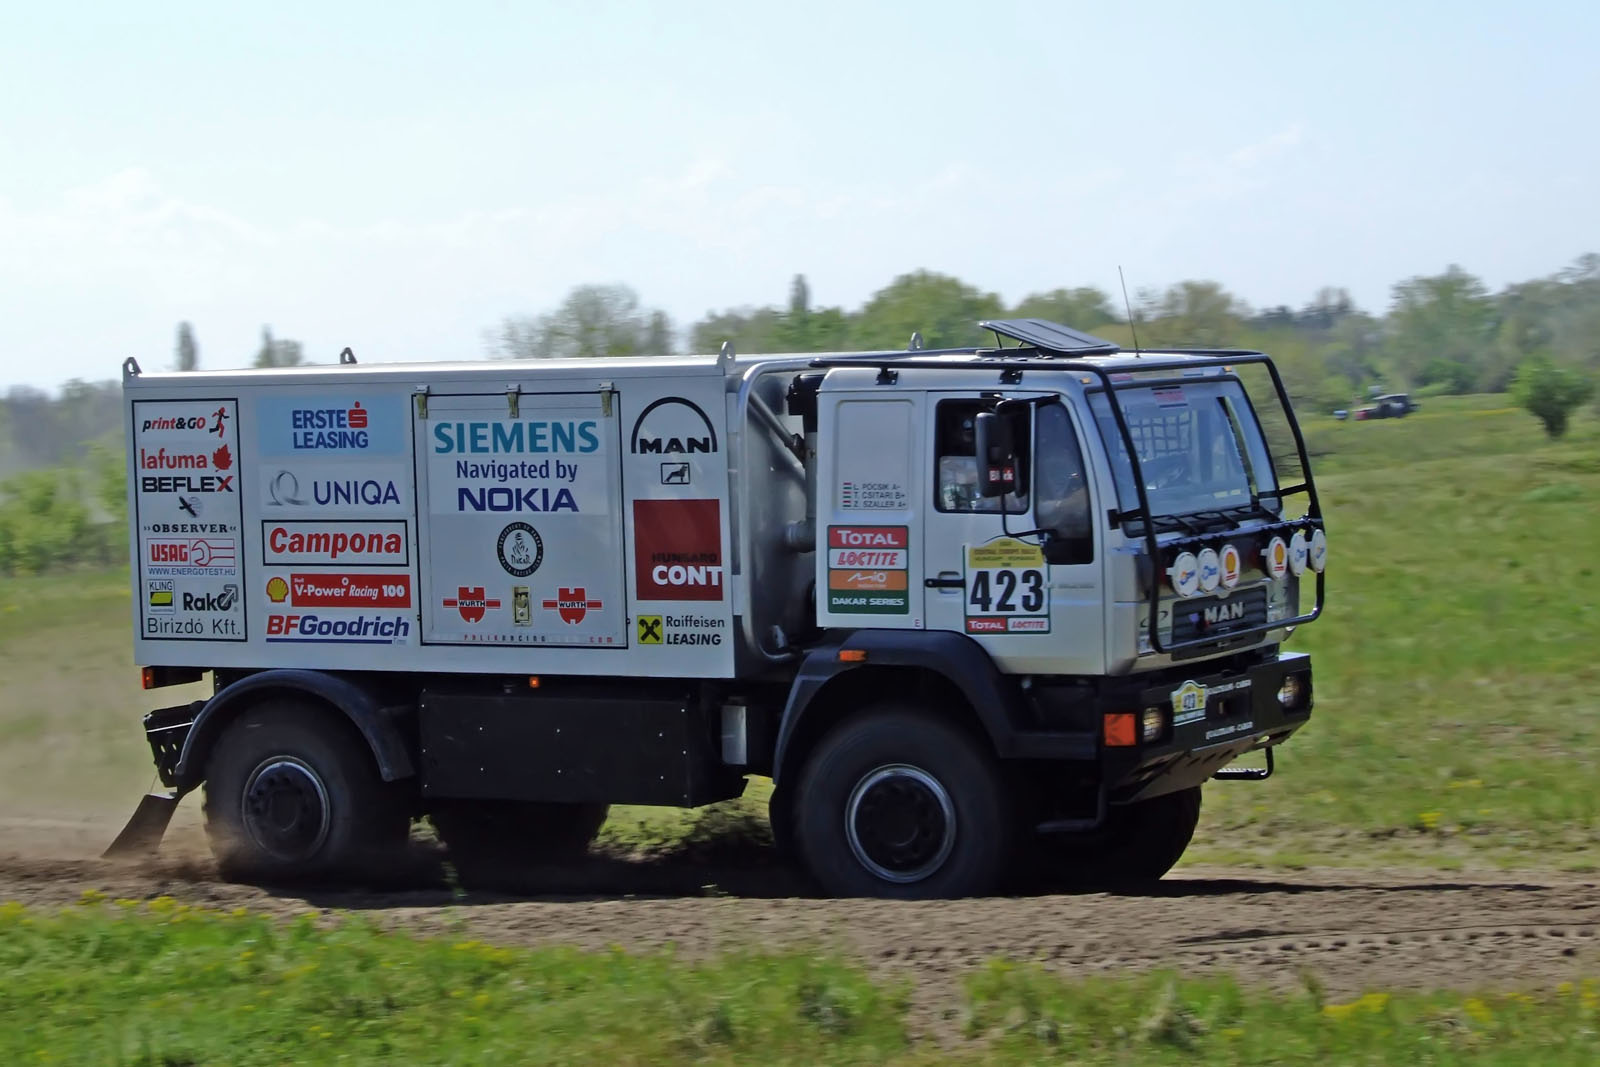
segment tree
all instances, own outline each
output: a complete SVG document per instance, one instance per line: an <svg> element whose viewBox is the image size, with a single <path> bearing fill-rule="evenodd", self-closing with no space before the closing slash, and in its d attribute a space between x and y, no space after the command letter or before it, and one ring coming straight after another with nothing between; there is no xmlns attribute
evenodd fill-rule
<svg viewBox="0 0 1600 1067"><path fill-rule="evenodd" d="M1441 275L1413 277L1393 286L1393 304L1388 319L1386 350L1397 371L1413 385L1436 384L1451 392L1466 392L1474 388L1491 390L1504 387L1505 373L1492 358L1497 326L1496 308L1481 281L1453 264Z"/></svg>
<svg viewBox="0 0 1600 1067"><path fill-rule="evenodd" d="M270 327L263 326L262 344L255 358L253 365L258 368L278 368L300 366L303 362L303 347L300 342L292 340L275 340Z"/></svg>
<svg viewBox="0 0 1600 1067"><path fill-rule="evenodd" d="M198 349L191 325L186 321L179 323L177 331L176 354L174 369L180 372L192 372L198 369Z"/></svg>
<svg viewBox="0 0 1600 1067"><path fill-rule="evenodd" d="M517 316L504 319L497 332L486 338L493 353L504 358L587 358L671 352L673 329L670 318L662 311L642 308L637 292L624 284L607 285L585 285L574 288L556 310L535 316Z"/></svg>
<svg viewBox="0 0 1600 1067"><path fill-rule="evenodd" d="M1517 372L1512 391L1520 403L1541 420L1550 438L1559 438L1565 433L1571 413L1587 401L1594 392L1594 383L1584 372L1576 368L1559 365L1545 356L1536 356L1523 363Z"/></svg>
<svg viewBox="0 0 1600 1067"><path fill-rule="evenodd" d="M1117 321L1120 317L1113 311L1108 295L1094 287L1079 287L1070 289L1063 288L1028 295L1020 302L1012 313L1015 317L1045 319L1088 332Z"/></svg>
<svg viewBox="0 0 1600 1067"><path fill-rule="evenodd" d="M1147 327L1139 322L1149 333L1141 340L1154 347L1173 346L1217 347L1236 343L1249 310L1217 282L1189 280L1173 285L1157 296L1141 294L1143 317L1152 320Z"/></svg>
<svg viewBox="0 0 1600 1067"><path fill-rule="evenodd" d="M913 333L920 333L926 348L958 347L985 343L987 336L976 324L979 320L1000 317L1004 309L998 295L985 293L950 276L922 270L899 276L888 286L876 293L855 317L852 331L854 343L870 349L905 350Z"/></svg>

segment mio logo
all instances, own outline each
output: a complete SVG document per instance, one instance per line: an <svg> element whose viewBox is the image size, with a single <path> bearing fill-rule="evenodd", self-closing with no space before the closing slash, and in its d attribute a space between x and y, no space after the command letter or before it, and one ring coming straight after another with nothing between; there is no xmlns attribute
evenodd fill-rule
<svg viewBox="0 0 1600 1067"><path fill-rule="evenodd" d="M630 451L635 454L679 455L684 454L710 454L718 451L717 437L711 421L698 405L682 397L671 396L658 399L646 406L635 421L630 438ZM683 484L668 481L663 470L663 484Z"/></svg>

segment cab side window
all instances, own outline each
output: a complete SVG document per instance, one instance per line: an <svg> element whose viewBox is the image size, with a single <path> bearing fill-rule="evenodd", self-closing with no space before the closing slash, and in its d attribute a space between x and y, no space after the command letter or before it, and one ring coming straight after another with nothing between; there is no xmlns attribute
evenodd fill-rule
<svg viewBox="0 0 1600 1067"><path fill-rule="evenodd" d="M1027 511L1028 457L1031 435L1028 410L1024 409L1005 413L1012 422L1013 437L1018 450L1017 490L1003 497L983 497L978 494L979 475L974 431L975 417L980 411L993 410L993 403L974 399L948 399L937 404L935 433L936 507L942 512L1000 514L1002 498L1008 514L1020 515Z"/></svg>
<svg viewBox="0 0 1600 1067"><path fill-rule="evenodd" d="M1066 544L1070 556L1058 562L1085 563L1094 561L1093 528L1086 467L1069 412L1060 402L1040 405L1037 416L1036 467L1034 498L1038 525Z"/></svg>

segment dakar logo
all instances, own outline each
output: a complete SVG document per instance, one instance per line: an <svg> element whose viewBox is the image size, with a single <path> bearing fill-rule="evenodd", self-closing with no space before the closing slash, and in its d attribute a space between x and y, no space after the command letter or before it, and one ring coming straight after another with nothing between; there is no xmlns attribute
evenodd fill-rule
<svg viewBox="0 0 1600 1067"><path fill-rule="evenodd" d="M718 451L715 429L702 408L683 397L670 396L658 399L646 406L635 421L630 438L630 451L635 454L710 454Z"/></svg>

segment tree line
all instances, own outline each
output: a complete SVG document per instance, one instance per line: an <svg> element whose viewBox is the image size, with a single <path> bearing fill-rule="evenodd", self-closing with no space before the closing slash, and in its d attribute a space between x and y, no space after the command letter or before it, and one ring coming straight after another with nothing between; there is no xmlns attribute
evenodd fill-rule
<svg viewBox="0 0 1600 1067"><path fill-rule="evenodd" d="M1131 319L1119 300L1095 287L1065 287L1031 293L1014 304L950 275L920 270L897 277L855 309L815 304L807 278L796 275L783 303L710 312L683 330L626 285L581 285L549 311L508 317L484 335L486 353L497 358L575 358L716 351L728 340L742 353L904 349L916 332L927 349L990 344L979 319L1036 316L1104 336L1128 348L1188 346L1258 348L1274 355L1297 406L1312 411L1352 406L1375 390L1434 394L1509 391L1557 437L1600 380L1600 255L1589 253L1554 274L1494 290L1459 266L1395 283L1382 315L1359 308L1343 288L1323 288L1301 307L1253 308L1215 281L1187 281L1134 295ZM15 386L0 398L0 575L121 557L125 519L120 386L116 383L73 381L56 394ZM261 368L304 364L303 346L264 327L260 346L246 361ZM180 323L170 367L193 372L203 361L192 324Z"/></svg>

